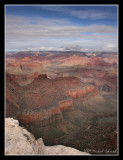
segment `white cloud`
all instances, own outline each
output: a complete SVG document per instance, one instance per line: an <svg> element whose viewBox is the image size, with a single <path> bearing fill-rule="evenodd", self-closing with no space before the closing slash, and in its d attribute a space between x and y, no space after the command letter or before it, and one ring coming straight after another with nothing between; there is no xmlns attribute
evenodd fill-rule
<svg viewBox="0 0 123 160"><path fill-rule="evenodd" d="M70 7L72 6L67 7L69 6L66 5L63 6L59 5L61 6L56 5L58 6L54 6L48 5L50 6L45 5L47 6L40 6L39 8L50 11L61 12L63 14L73 16L77 18L84 19L96 20L101 19L106 19L110 18L111 19L116 18L116 17L115 13L111 12L112 11L106 10L106 11L98 9L99 8L94 9L91 4L91 9L88 8L87 10L85 9L83 9L79 10L79 7L84 5L79 5L77 10L75 7L74 9Z"/></svg>
<svg viewBox="0 0 123 160"><path fill-rule="evenodd" d="M79 11L75 10L77 11L73 10L68 11L69 14L73 16L77 17L81 19L89 19L94 20L103 19L107 18L105 19L109 18L113 18L114 16L114 14L109 13L102 11L104 12L100 11L91 9L92 10L85 11L84 9L83 11L81 10L82 11L77 10Z"/></svg>
<svg viewBox="0 0 123 160"><path fill-rule="evenodd" d="M6 49L13 49L17 48L20 50L24 50L22 49L28 50L30 47L30 50L38 49L47 50L63 50L66 48L72 48L71 45L75 49L77 45L81 48L87 50L87 46L89 50L96 48L99 50L104 49L102 48L108 49L117 48L117 29L114 27L106 25L100 25L80 26L76 26L74 25L69 21L64 20L66 19L62 19L62 21L58 19L52 19L36 18L34 19L15 16L7 16L6 19L5 31L6 43ZM88 34L81 34L83 33L87 33L88 31ZM89 32L93 32L90 35ZM97 33L101 33L102 34L97 34ZM32 22L34 23L36 24L32 24ZM114 35L112 34L110 33L114 33ZM106 45L109 44L110 42L110 45ZM110 46L113 45L113 47ZM60 47L63 46L65 47Z"/></svg>

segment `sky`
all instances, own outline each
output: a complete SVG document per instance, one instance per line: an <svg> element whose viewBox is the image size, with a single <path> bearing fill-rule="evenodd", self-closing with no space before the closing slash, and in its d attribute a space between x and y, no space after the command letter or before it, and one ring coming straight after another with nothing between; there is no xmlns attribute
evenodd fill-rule
<svg viewBox="0 0 123 160"><path fill-rule="evenodd" d="M85 52L100 51L111 51L117 52L118 48L118 5L6 5L5 8L5 52L14 51L81 51Z"/></svg>

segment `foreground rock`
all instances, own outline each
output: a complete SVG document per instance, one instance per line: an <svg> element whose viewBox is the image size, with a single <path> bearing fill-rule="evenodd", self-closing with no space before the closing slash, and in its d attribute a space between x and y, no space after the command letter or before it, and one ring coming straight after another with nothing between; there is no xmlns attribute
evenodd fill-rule
<svg viewBox="0 0 123 160"><path fill-rule="evenodd" d="M8 155L44 155L91 155L88 153L79 151L79 150L70 147L66 147L62 145L50 146L45 146L43 142L42 138L39 138L37 141L32 134L22 127L19 126L19 122L18 121L13 119L14 118L6 118L5 121L5 154Z"/></svg>

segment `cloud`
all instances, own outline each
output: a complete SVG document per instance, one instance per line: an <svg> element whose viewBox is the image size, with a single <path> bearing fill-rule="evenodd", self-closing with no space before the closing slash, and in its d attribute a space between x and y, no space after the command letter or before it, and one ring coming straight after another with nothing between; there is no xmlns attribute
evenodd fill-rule
<svg viewBox="0 0 123 160"><path fill-rule="evenodd" d="M60 48L54 47L49 47L41 46L43 47L35 48L27 48L28 51L64 51L66 49L63 47L58 47Z"/></svg>
<svg viewBox="0 0 123 160"><path fill-rule="evenodd" d="M87 47L91 50L91 49L95 48L100 49L105 48L101 46L104 46L111 49L112 47L105 45L110 43L112 45L116 48L117 42L117 28L111 26L105 25L100 25L80 26L76 26L74 25L69 21L64 20L66 19L62 19L62 21L59 19L37 18L28 18L10 15L6 17L5 34L6 45L6 49L12 49L18 48L19 50L23 50L23 49L27 50L28 48L37 49L47 50L51 49L52 50L57 49L62 50L70 48L77 49L76 47L78 46L83 49ZM87 34L82 34L85 33ZM65 47L60 47L63 46Z"/></svg>
<svg viewBox="0 0 123 160"><path fill-rule="evenodd" d="M103 12L98 10L94 10L92 9L87 11L83 10L80 11L78 10L79 11L75 10L77 11L73 10L68 11L69 14L78 18L83 19L98 20L102 19L106 19L110 18L110 19L114 18L114 14L105 12L103 10Z"/></svg>
<svg viewBox="0 0 123 160"><path fill-rule="evenodd" d="M51 5L49 6L45 5L47 6L40 6L39 8L44 10L58 12L62 13L62 14L71 16L82 19L88 19L93 20L108 19L108 18L112 19L116 18L116 14L109 9L108 11L108 9L104 11L103 8L100 9L94 7L97 5L93 6L91 4L91 8L87 8L90 6L85 6L83 9L83 5L79 5L79 6L74 5L74 9L72 6L63 5L65 6L57 6L59 5L55 6ZM81 7L81 10L79 10L80 8L78 7ZM105 9L107 7L106 5Z"/></svg>
<svg viewBox="0 0 123 160"><path fill-rule="evenodd" d="M74 51L80 51L82 48L82 46L76 45L70 45L72 46L67 46L66 45L65 50L69 51L73 50Z"/></svg>

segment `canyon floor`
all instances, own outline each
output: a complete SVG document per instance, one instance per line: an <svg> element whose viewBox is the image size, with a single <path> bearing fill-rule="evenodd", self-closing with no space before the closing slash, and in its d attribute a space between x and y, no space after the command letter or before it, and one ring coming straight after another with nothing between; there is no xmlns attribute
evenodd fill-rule
<svg viewBox="0 0 123 160"><path fill-rule="evenodd" d="M62 145L78 149L78 150L87 152L91 154L117 154L118 146L117 147L118 139L118 84L117 80L118 74L118 57L117 53L97 52L93 53L75 52L20 52L16 53L6 53L6 68L5 72L6 86L5 85L6 93L6 107L5 105L6 113L5 112L6 118L13 118L18 120L20 125L25 128L35 136L35 139L42 137L44 144L48 146L57 145Z"/></svg>

